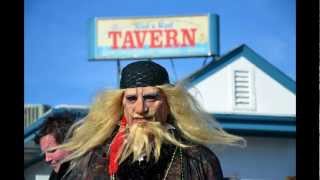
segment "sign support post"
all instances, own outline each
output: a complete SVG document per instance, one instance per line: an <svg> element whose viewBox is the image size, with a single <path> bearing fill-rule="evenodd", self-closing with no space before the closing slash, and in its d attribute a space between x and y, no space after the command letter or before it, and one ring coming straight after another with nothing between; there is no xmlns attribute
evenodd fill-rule
<svg viewBox="0 0 320 180"><path fill-rule="evenodd" d="M121 60L117 59L117 82L119 89L120 87L120 77L121 73L120 75L121 71L121 68L120 61Z"/></svg>

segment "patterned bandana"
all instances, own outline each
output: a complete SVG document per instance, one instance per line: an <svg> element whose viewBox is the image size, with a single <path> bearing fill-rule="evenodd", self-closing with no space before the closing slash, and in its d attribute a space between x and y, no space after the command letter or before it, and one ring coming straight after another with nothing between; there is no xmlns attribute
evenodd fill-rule
<svg viewBox="0 0 320 180"><path fill-rule="evenodd" d="M133 63L132 63L123 68L121 75L120 86L121 89L130 88L141 87L152 86L161 85L169 83L169 79L168 74L165 68L158 64L154 62L150 61L138 61Z"/></svg>

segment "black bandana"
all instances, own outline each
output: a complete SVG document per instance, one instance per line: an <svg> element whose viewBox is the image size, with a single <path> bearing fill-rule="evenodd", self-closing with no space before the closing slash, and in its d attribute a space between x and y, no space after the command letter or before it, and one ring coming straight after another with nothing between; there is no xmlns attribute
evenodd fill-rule
<svg viewBox="0 0 320 180"><path fill-rule="evenodd" d="M169 83L169 79L168 74L165 68L154 62L150 61L138 61L128 65L122 70L120 84L120 88L124 89L125 88L130 88L141 87L152 86L161 85Z"/></svg>

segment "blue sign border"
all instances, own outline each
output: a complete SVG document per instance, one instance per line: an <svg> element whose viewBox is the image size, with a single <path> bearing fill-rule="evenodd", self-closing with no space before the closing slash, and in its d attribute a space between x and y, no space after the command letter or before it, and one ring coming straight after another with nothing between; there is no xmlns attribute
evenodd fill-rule
<svg viewBox="0 0 320 180"><path fill-rule="evenodd" d="M97 37L96 30L96 25L97 21L105 19L109 20L116 19L127 19L150 18L154 18L177 17L187 17L188 15L180 16L162 16L140 17L131 17L127 18L123 17L113 18L95 17L89 21L89 60L122 60L143 59L147 59L176 58L207 57L217 55L219 55L220 47L219 19L219 15L209 13L205 15L189 15L189 16L208 16L208 43L204 44L198 44L194 47L176 48L150 48L146 47L142 49L134 49L118 50L102 48L97 47L96 44ZM108 53L108 56L104 55Z"/></svg>

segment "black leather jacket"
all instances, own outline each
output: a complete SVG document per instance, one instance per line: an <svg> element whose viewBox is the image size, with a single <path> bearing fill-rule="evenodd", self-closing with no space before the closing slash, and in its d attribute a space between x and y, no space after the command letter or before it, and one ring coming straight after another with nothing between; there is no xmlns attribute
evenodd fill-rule
<svg viewBox="0 0 320 180"><path fill-rule="evenodd" d="M55 171L52 171L50 175L49 180L61 180L65 173L66 173L69 166L69 162L65 162L67 163L64 163L61 165L59 170L57 174Z"/></svg>
<svg viewBox="0 0 320 180"><path fill-rule="evenodd" d="M189 180L222 180L223 176L219 160L211 150L201 145L197 145L189 148L181 149L181 155L179 148L172 162L172 164L167 174L166 179L169 180L176 180L180 179ZM158 162L148 162L150 163L142 162L137 162L131 163L130 158L121 164L117 173L114 179L121 180L159 180L164 178L172 158L173 153L175 149L175 145L164 145L162 149L161 156ZM104 152L105 152L102 145L86 155L83 162L87 161L89 163L81 163L63 178L63 180L106 180L111 179L108 174L107 169L107 165L108 159Z"/></svg>
<svg viewBox="0 0 320 180"><path fill-rule="evenodd" d="M148 162L144 161L131 163L131 159L129 158L121 164L117 173L114 179L121 180L161 180L166 176L165 180L177 180L181 179L188 180L223 180L223 175L219 161L215 154L208 148L202 145L194 145L188 148L178 148L173 159L172 158L176 147L175 145L163 144L161 150L160 159L156 162L152 160ZM81 162L66 175L62 180L107 180L111 179L107 171L108 163L108 157L106 154L108 148L108 144L97 147L82 158ZM170 165L172 159L172 164Z"/></svg>

